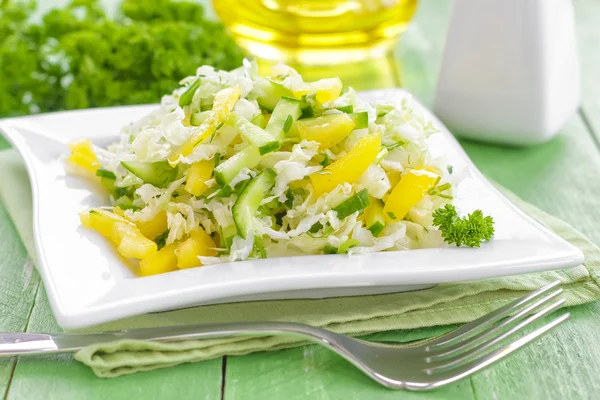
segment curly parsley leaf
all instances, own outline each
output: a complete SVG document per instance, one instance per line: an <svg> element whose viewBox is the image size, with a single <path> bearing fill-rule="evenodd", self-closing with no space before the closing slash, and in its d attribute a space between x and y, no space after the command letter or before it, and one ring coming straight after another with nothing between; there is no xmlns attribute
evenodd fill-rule
<svg viewBox="0 0 600 400"><path fill-rule="evenodd" d="M452 204L448 204L441 208L435 210L433 214L433 225L439 228L445 241L450 244L454 243L458 247L464 245L470 247L479 247L482 242L490 240L494 234L494 222L491 216L484 216L482 210L477 210L465 217L459 217L455 208Z"/></svg>

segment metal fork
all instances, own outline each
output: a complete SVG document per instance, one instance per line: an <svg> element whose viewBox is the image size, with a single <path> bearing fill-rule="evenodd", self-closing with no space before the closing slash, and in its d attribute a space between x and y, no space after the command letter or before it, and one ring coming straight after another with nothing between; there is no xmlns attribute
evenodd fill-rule
<svg viewBox="0 0 600 400"><path fill-rule="evenodd" d="M141 329L125 331L83 334L68 334L0 333L0 356L68 352L74 352L90 344L109 342L122 339L137 339L169 342L182 340L247 335L292 335L327 347L349 361L378 383L396 389L424 390L439 387L466 377L503 358L570 318L570 313L566 313L522 337L513 339L514 334L560 307L566 300L556 298L562 291L556 281L470 323L464 325L460 328L425 344L407 348L374 343L355 339L323 329L297 323L277 322L256 322L209 324ZM498 348L499 344L510 337L510 342Z"/></svg>

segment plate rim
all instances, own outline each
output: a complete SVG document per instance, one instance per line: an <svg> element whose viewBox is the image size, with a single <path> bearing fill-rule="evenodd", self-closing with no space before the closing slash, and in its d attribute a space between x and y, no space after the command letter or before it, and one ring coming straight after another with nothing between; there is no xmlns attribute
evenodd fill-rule
<svg viewBox="0 0 600 400"><path fill-rule="evenodd" d="M52 271L43 248L39 218L39 182L28 151L24 151L21 147L25 146L12 131L15 125L42 117L52 117L85 113L99 113L119 109L144 109L158 106L155 104L98 108L56 112L0 120L0 129L23 157L31 183L33 207L33 232L38 261L37 265L48 295L51 306L58 322L63 328L76 329L151 312L157 312L192 306L176 300L170 292L178 288L153 294L150 298L166 307L149 306L145 303L149 295L139 295L126 297L106 303L96 304L74 311L62 302L58 294L59 288L52 276ZM445 275L451 273L448 269L436 271L436 278L434 284L489 278L577 266L583 262L583 253L578 249L528 215L515 205L482 174L452 134L433 113L406 90L394 88L392 89L380 89L358 92L358 95L370 95L389 92L401 96L410 96L444 134L473 174L498 198L516 214L539 230L549 232L554 238L563 242L572 251L561 257L553 257L542 262L528 263L519 268L514 262L506 262L504 266L496 264L495 273L490 274L489 268L481 268L484 264L472 265L465 270L471 274L468 278L455 279ZM409 284L432 283L415 277L420 273L399 269L395 271L369 271L353 272L353 279L366 278L377 281L379 272L389 282L390 277L415 275ZM294 289L295 282L288 277L270 278L270 284L280 280L288 283L283 290L280 286L276 291L289 291L307 289L305 283ZM351 257L376 257L387 254L407 254L403 252L389 252L364 255L355 255ZM265 290L250 290L245 293L242 289L237 295L265 294ZM322 255L309 255L298 257L287 257L286 260L320 257L326 257ZM225 286L237 286L240 282L234 281L215 286L221 289ZM312 278L304 274L303 279L310 281L314 279L323 279L322 275ZM224 298L233 296L229 294L222 297L212 297L222 304ZM410 250L410 252L437 251L441 249ZM245 261L256 263L272 261L274 259ZM185 288L184 293L199 289L193 287ZM352 287L347 284L331 287ZM328 257L344 257L342 254ZM124 283L116 281L115 286ZM144 277L148 280L156 277ZM371 283L373 287L379 285Z"/></svg>

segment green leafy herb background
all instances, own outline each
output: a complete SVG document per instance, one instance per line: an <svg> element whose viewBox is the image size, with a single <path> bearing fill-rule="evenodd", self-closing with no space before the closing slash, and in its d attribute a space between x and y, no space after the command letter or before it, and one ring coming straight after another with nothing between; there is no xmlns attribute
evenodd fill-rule
<svg viewBox="0 0 600 400"><path fill-rule="evenodd" d="M181 78L194 73L198 65L209 64L221 69L231 69L240 65L243 55L220 23L207 19L202 6L191 2L166 0L122 0L116 18L109 18L97 0L73 0L67 7L48 11L37 24L31 20L36 7L35 1L21 0L0 0L0 117L61 110L120 105L154 103L164 94L174 89Z"/></svg>

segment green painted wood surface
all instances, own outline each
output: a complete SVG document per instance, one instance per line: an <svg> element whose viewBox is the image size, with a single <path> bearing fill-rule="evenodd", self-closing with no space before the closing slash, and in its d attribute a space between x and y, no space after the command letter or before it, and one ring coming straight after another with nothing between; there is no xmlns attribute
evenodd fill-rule
<svg viewBox="0 0 600 400"><path fill-rule="evenodd" d="M595 372L600 369L600 346L595 339L600 331L600 311L598 303L572 308L573 321L558 328L537 344L529 347L509 359L468 380L428 393L396 392L379 387L338 357L316 346L273 352L226 358L225 399L409 399L413 398L434 399L509 399L596 398L600 385ZM600 181L596 177L600 171L600 149L594 140L593 131L600 132L600 83L594 73L600 69L600 23L600 2L593 0L575 0L584 80L582 112L571 120L558 138L546 144L526 149L507 149L469 142L462 143L473 160L485 174L545 210L569 221L600 244ZM102 399L173 398L216 399L221 397L222 360L214 360L110 380L98 379L69 356L13 359L0 362L0 395L7 399ZM0 204L0 312L0 331L45 331L58 329L48 305L43 289L12 224ZM401 83L428 105L432 104L435 85L449 9L449 1L421 0L415 24L404 36L397 52ZM385 59L368 68L357 68L357 89L369 88L360 76L371 76L371 87L385 87L399 82ZM0 149L6 144L0 137Z"/></svg>
<svg viewBox="0 0 600 400"><path fill-rule="evenodd" d="M0 254L4 261L0 261L0 331L15 332L20 332L26 329L39 281L38 275L8 216L4 207L0 204ZM0 359L0 397L4 394L10 383L15 363L15 359Z"/></svg>
<svg viewBox="0 0 600 400"><path fill-rule="evenodd" d="M154 371L110 379L98 379L89 368L72 359L71 355L20 358L15 369L7 399L22 399L93 400L116 399L131 400L141 398L149 400L154 399L204 399L209 400L221 398L221 360L217 359L199 363L183 365L171 369ZM51 332L60 330L52 315L44 290L40 289L36 297L27 331L32 332Z"/></svg>

